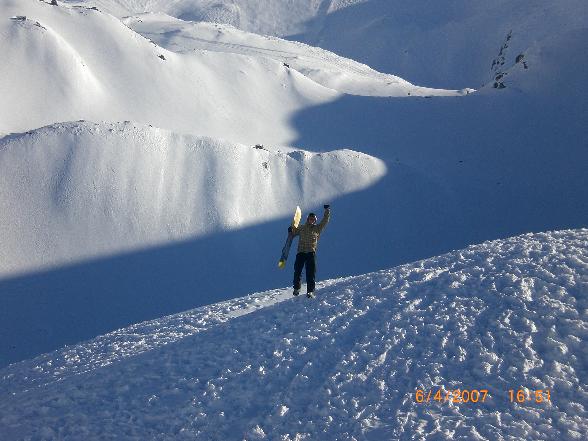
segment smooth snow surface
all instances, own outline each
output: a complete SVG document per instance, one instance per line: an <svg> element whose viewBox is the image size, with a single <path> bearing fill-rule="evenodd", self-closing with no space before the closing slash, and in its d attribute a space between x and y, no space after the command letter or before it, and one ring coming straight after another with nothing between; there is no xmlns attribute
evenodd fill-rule
<svg viewBox="0 0 588 441"><path fill-rule="evenodd" d="M346 92L367 95L458 95L463 92L419 88L397 77L376 72L366 66L321 50L276 39L269 39L227 28L227 42L210 37L212 29L164 19L151 24L146 35L166 29L186 48L179 53L161 47L134 32L114 17L89 7L52 6L39 0L4 0L0 6L0 51L11 62L0 65L0 131L20 132L57 122L81 119L95 121L132 121L176 131L216 137L244 143L268 143L288 145L298 137L292 122L296 114L309 107L333 101ZM302 59L288 68L282 62L300 55ZM209 38L210 42L197 42L194 38ZM22 15L26 20L10 19Z"/></svg>
<svg viewBox="0 0 588 441"><path fill-rule="evenodd" d="M321 282L316 299L292 298L288 289L264 292L140 324L0 370L0 431L4 439L75 439L298 440L302 439L339 440L582 440L588 435L588 358L588 229L524 235L485 243L426 260L360 276ZM457 389L489 390L484 403L416 402L416 389L448 392ZM510 403L510 390L523 390L534 398L523 403ZM550 391L550 401L535 402L535 390Z"/></svg>
<svg viewBox="0 0 588 441"><path fill-rule="evenodd" d="M306 30L305 21L310 21L320 12L325 13L331 0L298 0L294 1L272 0L119 0L66 0L67 3L77 4L96 5L101 9L119 17L145 12L163 12L175 17L186 20L229 24L245 30L261 34L280 35L289 35ZM341 0L335 0L334 3L341 3Z"/></svg>
<svg viewBox="0 0 588 441"><path fill-rule="evenodd" d="M79 122L53 125L23 134L6 137L0 140L0 228L5 234L0 252L0 275L4 276L52 267L70 262L196 238L290 215L289 207L300 205L311 206L366 187L380 179L387 172L383 162L367 155L349 150L318 153L295 150L283 153L207 138L176 134L160 129L135 125L131 123L101 124Z"/></svg>

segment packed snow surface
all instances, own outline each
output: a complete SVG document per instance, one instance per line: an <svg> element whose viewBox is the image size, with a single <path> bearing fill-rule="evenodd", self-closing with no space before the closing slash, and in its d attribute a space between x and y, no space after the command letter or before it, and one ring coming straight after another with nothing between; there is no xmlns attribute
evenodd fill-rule
<svg viewBox="0 0 588 441"><path fill-rule="evenodd" d="M8 367L0 371L0 429L3 439L77 439L360 440L409 439L432 440L582 440L588 435L588 230L582 229L525 235L481 244L432 258L369 274L325 281L319 285L317 299L293 298L287 288L263 292L139 324ZM473 391L488 391L473 402L468 400Z"/></svg>

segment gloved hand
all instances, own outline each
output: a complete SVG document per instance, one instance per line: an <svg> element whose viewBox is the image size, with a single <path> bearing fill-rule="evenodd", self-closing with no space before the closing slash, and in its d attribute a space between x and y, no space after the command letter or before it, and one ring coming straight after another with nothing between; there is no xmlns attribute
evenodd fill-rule
<svg viewBox="0 0 588 441"><path fill-rule="evenodd" d="M325 204L324 207L325 210L329 210L330 209L330 205L329 204Z"/></svg>
<svg viewBox="0 0 588 441"><path fill-rule="evenodd" d="M292 226L289 226L288 229L288 233L292 233L293 229Z"/></svg>

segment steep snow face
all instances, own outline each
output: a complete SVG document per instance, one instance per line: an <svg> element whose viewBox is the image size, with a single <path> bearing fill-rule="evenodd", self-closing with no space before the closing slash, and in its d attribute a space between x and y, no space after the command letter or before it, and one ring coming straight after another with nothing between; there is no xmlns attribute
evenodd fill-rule
<svg viewBox="0 0 588 441"><path fill-rule="evenodd" d="M186 133L194 133L249 143L273 143L288 144L297 136L290 123L293 114L308 106L333 100L340 95L271 59L205 51L177 54L157 46L129 29L114 17L89 8L54 6L35 0L7 0L0 3L0 51L10 57L11 62L0 64L0 95L0 132L19 132L61 121L84 119L96 121L118 121L129 120ZM26 16L26 20L9 19L17 16Z"/></svg>
<svg viewBox="0 0 588 441"><path fill-rule="evenodd" d="M0 370L0 430L7 439L39 438L196 439L310 439L343 440L423 439L507 440L584 439L588 431L588 362L585 351L588 340L588 229L523 235L473 246L455 252L379 272L320 283L317 299L293 298L287 290L265 292L143 323Z"/></svg>
<svg viewBox="0 0 588 441"><path fill-rule="evenodd" d="M0 228L3 232L0 256L0 275L53 266L70 261L191 238L247 226L262 221L269 221L291 214L284 209L298 205L312 206L346 193L364 189L384 175L385 167L381 161L362 153L346 150L315 154L303 151L276 152L208 138L178 135L164 130L124 123L112 124L71 123L55 125L24 134L0 139Z"/></svg>

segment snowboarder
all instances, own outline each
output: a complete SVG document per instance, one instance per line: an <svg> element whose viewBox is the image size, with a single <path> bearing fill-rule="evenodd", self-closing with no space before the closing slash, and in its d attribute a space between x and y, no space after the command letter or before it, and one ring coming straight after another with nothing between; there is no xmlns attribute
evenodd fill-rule
<svg viewBox="0 0 588 441"><path fill-rule="evenodd" d="M300 294L302 269L306 266L307 297L314 297L316 269L316 253L318 240L322 231L330 220L330 205L324 205L324 215L320 223L317 226L317 217L314 213L310 213L305 224L298 227L291 226L288 231L294 236L299 236L299 240L294 267L293 295L296 296Z"/></svg>

